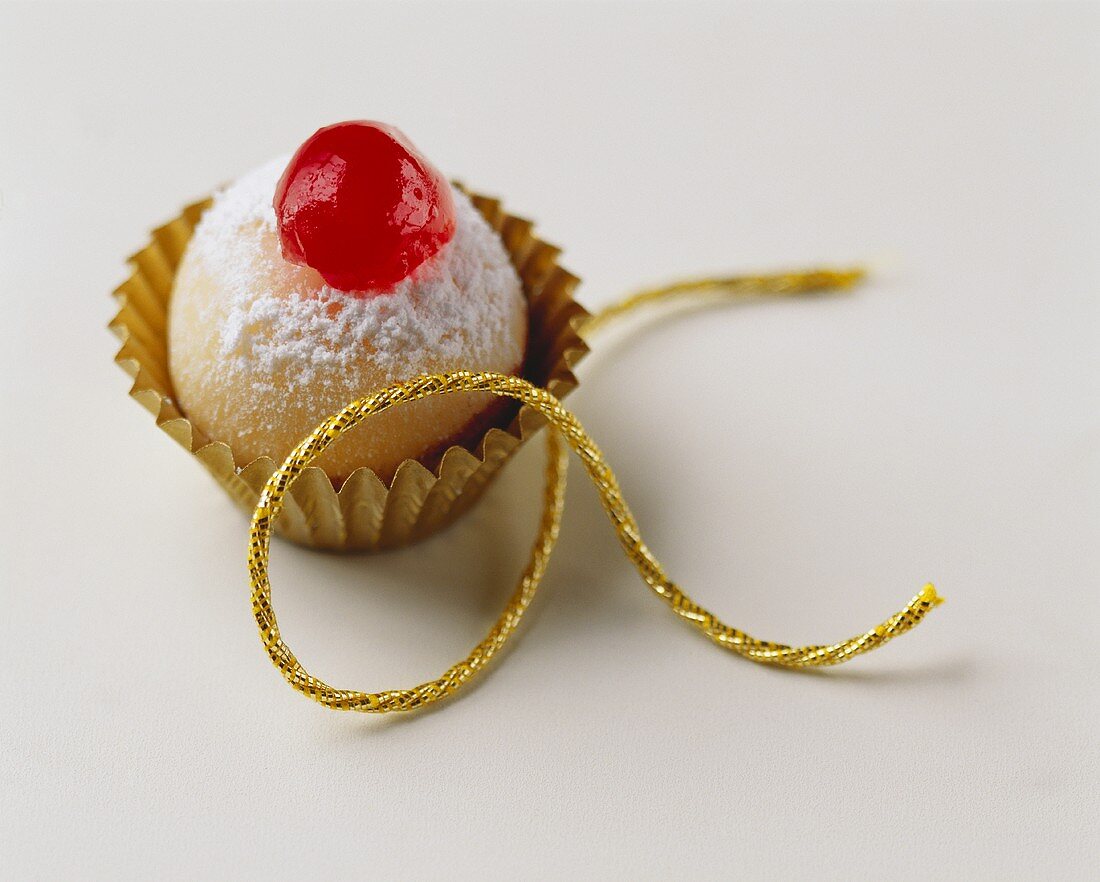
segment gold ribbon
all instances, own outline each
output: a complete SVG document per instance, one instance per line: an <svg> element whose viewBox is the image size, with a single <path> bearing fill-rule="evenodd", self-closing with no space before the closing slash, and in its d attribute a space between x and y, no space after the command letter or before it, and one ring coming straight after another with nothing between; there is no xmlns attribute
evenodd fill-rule
<svg viewBox="0 0 1100 882"><path fill-rule="evenodd" d="M323 422L293 450L266 483L251 520L248 562L254 613L266 651L292 687L329 708L376 713L411 710L449 696L482 670L515 631L539 586L558 536L564 502L568 448L578 454L626 553L645 582L677 614L718 645L755 662L791 668L806 668L839 664L882 645L916 626L942 599L930 583L899 612L871 630L835 644L794 647L758 639L728 625L694 602L671 580L646 545L606 458L581 424L552 394L518 377L487 372L457 371L424 375L386 388L353 402ZM330 444L370 416L407 401L456 392L485 392L512 398L541 412L550 424L542 517L529 559L514 592L494 626L468 656L435 679L411 688L372 693L334 688L310 674L283 641L272 604L268 569L271 529L291 482ZM864 278L861 269L702 279L640 292L593 315L581 330L586 337L610 321L646 305L711 295L727 300L847 288Z"/></svg>

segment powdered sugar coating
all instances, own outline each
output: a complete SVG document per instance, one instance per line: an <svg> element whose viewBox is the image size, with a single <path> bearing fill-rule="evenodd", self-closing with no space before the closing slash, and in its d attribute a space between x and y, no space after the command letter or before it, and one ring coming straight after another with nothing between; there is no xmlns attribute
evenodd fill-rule
<svg viewBox="0 0 1100 882"><path fill-rule="evenodd" d="M463 193L455 191L456 233L440 252L387 292L360 297L328 287L313 270L287 263L261 240L278 235L271 195L289 157L282 157L252 171L219 194L196 228L191 249L210 275L219 278L229 306L222 320L210 327L220 338L220 370L263 388L276 376L289 382L293 391L303 390L345 369L352 361L367 358L392 380L415 376L433 356L451 361L464 357L475 363L484 359L485 349L510 319L510 297L494 296L495 292L520 292L520 283L499 239Z"/></svg>
<svg viewBox="0 0 1100 882"><path fill-rule="evenodd" d="M499 237L464 194L454 191L456 230L450 242L403 281L384 291L349 293L330 288L313 269L290 264L281 255L272 198L287 157L263 165L218 193L198 224L179 266L169 308L169 367L180 408L208 439L228 442L242 464L262 455L279 460L316 424L351 400L382 386L423 373L457 369L515 372L522 366L526 345L526 303L520 281ZM331 448L317 462L336 478L364 465L387 476L406 458L416 458L477 423L494 399L478 394L427 399L373 417L370 429Z"/></svg>

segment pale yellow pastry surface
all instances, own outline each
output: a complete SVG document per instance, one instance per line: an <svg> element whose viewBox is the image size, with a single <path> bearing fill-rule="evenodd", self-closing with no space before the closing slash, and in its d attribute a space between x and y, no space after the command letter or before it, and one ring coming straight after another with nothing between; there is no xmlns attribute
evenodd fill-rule
<svg viewBox="0 0 1100 882"><path fill-rule="evenodd" d="M288 264L281 256L271 199L285 160L277 160L254 171L219 194L199 224L178 269L169 310L169 365L178 406L208 439L229 443L240 467L263 455L280 461L316 424L351 400L393 382L427 372L463 369L518 373L522 368L527 336L527 310L521 284L498 237L464 195L456 191L456 234L442 250L394 288L365 297L329 288L313 270ZM387 481L403 460L430 455L455 440L483 430L497 403L490 395L459 394L422 400L375 415L316 460L338 484L358 467L371 468Z"/></svg>

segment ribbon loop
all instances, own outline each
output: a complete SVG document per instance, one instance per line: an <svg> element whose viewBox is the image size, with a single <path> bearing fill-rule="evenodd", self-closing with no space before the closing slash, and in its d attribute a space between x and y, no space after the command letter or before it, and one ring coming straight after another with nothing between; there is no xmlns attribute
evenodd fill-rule
<svg viewBox="0 0 1100 882"><path fill-rule="evenodd" d="M601 450L576 417L552 394L518 377L488 372L455 371L425 375L391 386L352 402L322 423L294 449L267 481L251 520L248 562L254 614L267 652L292 687L329 708L375 713L412 710L451 695L480 672L514 633L539 586L558 536L563 507L568 446L579 456L627 556L654 593L678 615L718 645L754 662L791 668L805 668L839 664L882 645L916 626L941 599L929 584L899 612L871 630L838 643L795 647L758 639L728 625L697 604L670 579L642 539L640 529ZM335 688L309 674L282 640L272 605L268 568L272 522L279 514L287 489L304 468L340 436L374 414L399 404L431 396L463 392L486 392L518 400L544 414L550 425L542 518L527 566L497 623L469 655L435 679L410 689L370 693ZM793 293L849 286L863 277L860 270L815 272L698 280L640 293L595 315L584 327L585 333L644 304L707 292L732 297Z"/></svg>

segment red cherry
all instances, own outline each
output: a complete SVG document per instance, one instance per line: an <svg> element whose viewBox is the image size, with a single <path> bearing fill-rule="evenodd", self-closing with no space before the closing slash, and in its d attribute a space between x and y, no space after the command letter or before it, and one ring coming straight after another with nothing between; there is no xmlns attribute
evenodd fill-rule
<svg viewBox="0 0 1100 882"><path fill-rule="evenodd" d="M345 291L364 292L391 287L436 253L453 237L455 226L453 197L448 183L397 128L373 121L348 121L321 128L297 150L279 182L273 200L283 256L292 263L311 266L332 286Z"/></svg>

